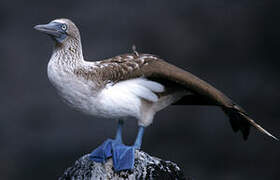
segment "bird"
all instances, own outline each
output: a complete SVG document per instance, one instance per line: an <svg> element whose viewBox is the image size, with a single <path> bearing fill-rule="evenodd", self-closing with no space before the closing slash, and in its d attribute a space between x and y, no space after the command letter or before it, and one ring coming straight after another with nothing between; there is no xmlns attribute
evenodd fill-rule
<svg viewBox="0 0 280 180"><path fill-rule="evenodd" d="M161 110L171 105L196 105L219 106L228 117L232 128L234 132L240 131L245 140L248 138L251 125L259 131L278 141L278 139L259 125L250 117L246 111L220 91L205 81L185 70L169 63L158 56L152 54L138 53L134 45L133 52L116 56L108 59L95 61L84 60L80 33L78 28L71 19L61 18L50 21L49 23L34 26L35 29L50 36L54 43L53 51L49 61L47 70L48 78L64 101L74 109L93 116L116 120L118 122L117 131L115 138L106 140L102 145L93 150L90 157L93 161L100 162L104 162L110 157L112 157L115 170L119 171L127 169L133 169L134 159L134 151L141 148L143 134L146 127L152 124L155 114ZM122 130L124 121L129 119L136 119L138 123L138 132L134 145L130 146L123 145L122 136Z"/></svg>

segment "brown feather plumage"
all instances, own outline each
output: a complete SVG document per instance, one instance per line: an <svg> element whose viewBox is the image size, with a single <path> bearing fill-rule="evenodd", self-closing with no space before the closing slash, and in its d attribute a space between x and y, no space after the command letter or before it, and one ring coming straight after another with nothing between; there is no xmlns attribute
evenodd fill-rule
<svg viewBox="0 0 280 180"><path fill-rule="evenodd" d="M75 74L83 77L88 80L92 80L99 83L100 86L104 86L108 83L116 83L120 81L141 77L145 77L161 83L167 87L167 91L171 91L178 88L188 91L189 93L174 104L189 105L211 105L220 106L224 112L228 115L232 127L234 131L241 131L245 140L247 139L250 131L250 127L253 126L263 133L275 139L278 139L272 135L251 119L248 114L223 93L208 83L194 75L184 70L162 60L156 56L148 54L132 54L126 54L102 61L95 65L100 66L91 71L80 69L76 69Z"/></svg>

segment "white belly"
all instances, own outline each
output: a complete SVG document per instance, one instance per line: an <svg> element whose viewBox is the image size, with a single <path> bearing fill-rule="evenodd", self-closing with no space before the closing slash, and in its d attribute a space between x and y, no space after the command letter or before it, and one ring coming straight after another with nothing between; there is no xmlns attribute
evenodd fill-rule
<svg viewBox="0 0 280 180"><path fill-rule="evenodd" d="M118 118L135 117L139 117L140 111L141 102L140 98L130 93L124 88L111 88L109 84L104 90L95 90L93 82L85 80L74 75L73 73L66 71L52 62L50 62L48 66L48 77L50 81L57 90L59 95L62 97L65 102L73 108L84 113L99 117L118 119ZM112 86L115 87L120 87L118 86Z"/></svg>
<svg viewBox="0 0 280 180"><path fill-rule="evenodd" d="M109 84L101 90L96 88L94 82L90 80L86 80L81 77L78 77L70 71L67 71L62 67L50 62L48 66L48 75L49 79L66 103L75 109L94 116L116 119L124 119L130 117L134 117L138 119L141 125L149 125L152 121L154 113L171 104L178 97L176 96L165 97L160 99L159 100L155 92L159 93L164 91L164 87L160 84L143 78L138 78L119 82L115 84ZM144 102L150 102L147 104L143 104L143 100L147 100Z"/></svg>
<svg viewBox="0 0 280 180"><path fill-rule="evenodd" d="M83 112L89 114L97 114L96 109L96 105L92 100L94 96L96 96L92 90L91 86L75 76L73 73L65 71L65 70L55 64L51 62L50 62L48 66L48 77L50 81L57 90L59 95L61 96L66 103L75 109Z"/></svg>

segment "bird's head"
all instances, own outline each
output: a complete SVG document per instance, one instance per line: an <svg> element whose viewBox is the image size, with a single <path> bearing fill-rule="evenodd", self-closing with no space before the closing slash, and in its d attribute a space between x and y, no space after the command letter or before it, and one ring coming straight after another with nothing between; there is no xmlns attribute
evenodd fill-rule
<svg viewBox="0 0 280 180"><path fill-rule="evenodd" d="M80 35L79 31L77 27L71 20L62 18L60 19L56 19L47 24L38 25L34 26L34 29L47 34L52 37L52 38L55 42L60 44L64 44L70 40L73 40L80 41Z"/></svg>

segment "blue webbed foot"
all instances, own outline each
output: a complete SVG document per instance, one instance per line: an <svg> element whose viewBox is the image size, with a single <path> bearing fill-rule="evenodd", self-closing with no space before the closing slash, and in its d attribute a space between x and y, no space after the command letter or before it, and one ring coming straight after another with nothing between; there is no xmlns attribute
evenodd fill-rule
<svg viewBox="0 0 280 180"><path fill-rule="evenodd" d="M109 158L112 157L114 169L117 171L133 169L134 165L134 157L135 147L133 146L127 146L121 143L117 140L107 139L104 143L94 150L92 152L89 157L90 157L90 159L96 162L103 163Z"/></svg>
<svg viewBox="0 0 280 180"><path fill-rule="evenodd" d="M138 132L136 140L134 144L134 146L127 146L122 143L122 128L123 122L119 120L117 134L115 140L109 139L107 140L90 154L90 159L96 162L103 163L105 163L108 158L112 157L113 161L113 164L115 171L128 170L133 169L134 167L134 157L135 149L140 149L142 141L142 137L144 133L144 127L140 125Z"/></svg>
<svg viewBox="0 0 280 180"><path fill-rule="evenodd" d="M127 146L123 144L118 144L113 143L112 145L112 149L113 157L112 155L114 168L117 171L125 170L129 170L134 168L134 157L135 147L131 146Z"/></svg>
<svg viewBox="0 0 280 180"><path fill-rule="evenodd" d="M95 161L96 162L102 163L106 162L107 158L108 158L112 156L112 143L116 140L108 139L104 142L104 143L91 152L90 156L89 156L91 160Z"/></svg>

